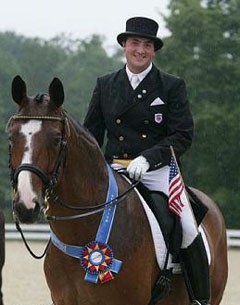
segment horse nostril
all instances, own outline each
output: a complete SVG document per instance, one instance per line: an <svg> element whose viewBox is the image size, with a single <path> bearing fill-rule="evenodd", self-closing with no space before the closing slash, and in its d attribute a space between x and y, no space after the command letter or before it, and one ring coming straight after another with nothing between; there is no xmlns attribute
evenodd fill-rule
<svg viewBox="0 0 240 305"><path fill-rule="evenodd" d="M39 213L41 206L41 204L37 198L34 198L33 201L35 204L34 210L33 208L34 213Z"/></svg>
<svg viewBox="0 0 240 305"><path fill-rule="evenodd" d="M27 208L23 201L13 201L13 209L14 217L20 221L22 223L32 223L36 221L37 220L40 213L40 209L41 207L40 203L36 200L34 200L34 204L35 204L33 208Z"/></svg>
<svg viewBox="0 0 240 305"><path fill-rule="evenodd" d="M36 215L40 213L41 206L39 202L36 201L35 204L35 208L33 210L33 214L35 214Z"/></svg>

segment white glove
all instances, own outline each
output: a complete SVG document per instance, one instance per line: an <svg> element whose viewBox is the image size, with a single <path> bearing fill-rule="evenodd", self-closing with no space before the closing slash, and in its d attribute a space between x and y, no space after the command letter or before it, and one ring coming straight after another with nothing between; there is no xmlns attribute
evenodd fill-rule
<svg viewBox="0 0 240 305"><path fill-rule="evenodd" d="M141 156L139 156L131 161L127 168L127 172L129 173L129 177L132 179L136 180L140 180L143 174L146 173L150 166L149 162L147 161L145 157Z"/></svg>

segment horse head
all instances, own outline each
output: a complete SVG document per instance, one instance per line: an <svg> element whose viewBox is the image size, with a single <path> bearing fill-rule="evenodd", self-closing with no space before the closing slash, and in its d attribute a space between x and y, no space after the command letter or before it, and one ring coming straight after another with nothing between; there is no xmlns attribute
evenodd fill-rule
<svg viewBox="0 0 240 305"><path fill-rule="evenodd" d="M64 123L63 113L61 106L64 100L64 91L62 83L58 78L54 78L50 84L48 90L48 94L38 94L34 96L28 96L26 84L20 76L16 76L12 82L12 98L18 105L18 113L10 118L7 128L9 139L9 164L11 172L11 178L14 191L13 200L13 211L16 217L20 222L27 223L32 223L36 221L39 215L43 203L46 190L54 185L58 173L65 144Z"/></svg>

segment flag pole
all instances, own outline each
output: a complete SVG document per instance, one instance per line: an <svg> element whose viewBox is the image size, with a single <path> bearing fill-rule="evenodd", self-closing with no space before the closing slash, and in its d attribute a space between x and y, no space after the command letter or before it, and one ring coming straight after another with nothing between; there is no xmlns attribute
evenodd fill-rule
<svg viewBox="0 0 240 305"><path fill-rule="evenodd" d="M197 231L198 231L198 227L196 219L194 214L192 208L189 198L188 194L186 190L184 181L181 174L180 168L179 168L177 160L175 155L174 150L172 145L170 145L171 154L174 159L174 161L176 165L179 175L180 178L182 182L182 184L184 188L184 190L183 190L186 197L187 202L193 218Z"/></svg>

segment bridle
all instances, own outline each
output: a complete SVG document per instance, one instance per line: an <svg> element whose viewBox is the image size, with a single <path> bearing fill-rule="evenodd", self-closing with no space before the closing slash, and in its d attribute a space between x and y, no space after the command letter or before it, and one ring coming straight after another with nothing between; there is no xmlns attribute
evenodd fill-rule
<svg viewBox="0 0 240 305"><path fill-rule="evenodd" d="M45 199L50 194L57 183L58 174L62 163L65 158L66 152L67 143L66 130L67 125L69 129L67 118L66 116L49 116L37 115L39 116L33 115L17 115L12 116L8 121L6 129L8 129L11 124L13 120L42 120L59 121L63 123L64 125L62 136L61 138L60 149L52 171L50 177L40 168L33 164L22 164L15 169L13 168L11 160L11 147L9 144L9 160L10 178L12 186L14 192L16 192L17 188L18 181L18 177L21 171L29 171L33 173L38 176L41 180L43 184L43 195ZM32 251L27 242L24 235L19 223L18 219L15 218L15 222L16 228L19 232L27 249L32 256L36 259L40 259L44 257L47 251L48 247L50 243L50 238L42 254L43 255L37 255Z"/></svg>
<svg viewBox="0 0 240 305"><path fill-rule="evenodd" d="M63 216L59 216L45 215L46 221L67 220L72 220L77 219L91 215L103 211L106 206L114 202L119 203L124 199L127 193L135 188L139 181L132 184L126 191L119 195L115 198L113 200L89 207L79 207L67 204L62 201L56 194L54 189L58 181L58 177L60 168L63 163L66 156L67 144L67 137L70 133L70 129L68 119L65 115L59 116L45 116L41 115L37 116L31 115L13 115L10 119L7 125L7 129L13 120L38 120L59 121L63 123L64 125L62 136L61 138L60 149L52 171L50 175L46 174L42 169L37 166L33 164L22 164L15 169L13 167L11 161L11 148L9 144L9 160L10 178L14 192L17 190L18 178L19 174L23 171L29 171L33 173L38 176L41 180L43 184L43 196L46 202L50 199L54 202L58 202L63 206L70 209L75 210L80 210L83 212L77 215ZM38 256L33 253L28 244L25 238L19 223L17 219L15 219L16 228L20 233L25 245L29 252L33 257L37 259L41 259L45 255L50 241L48 243L42 255Z"/></svg>
<svg viewBox="0 0 240 305"><path fill-rule="evenodd" d="M33 173L38 176L41 180L43 184L43 192L44 198L50 194L57 183L58 173L59 175L59 170L64 159L66 154L67 141L66 132L66 126L68 126L67 120L67 116L45 116L41 115L37 116L31 115L15 115L10 118L7 127L11 124L12 121L17 120L42 120L59 121L63 123L64 125L58 156L56 160L52 171L50 175L46 174L42 169L37 166L33 164L27 164L29 163L22 164L15 169L13 167L11 161L11 148L9 144L9 160L10 178L12 186L14 191L16 191L18 181L18 177L21 171L29 171Z"/></svg>
<svg viewBox="0 0 240 305"><path fill-rule="evenodd" d="M67 116L63 114L62 116L45 116L41 115L37 116L29 115L15 115L11 117L8 123L7 128L13 120L46 120L59 121L64 124L59 153L52 171L50 177L40 168L33 164L22 164L15 169L13 167L11 163L11 149L9 146L9 158L10 178L14 192L17 189L18 177L21 171L29 171L37 175L41 180L43 184L43 197L47 203L51 199L53 202L58 203L68 209L81 211L82 213L75 215L65 216L61 216L45 215L46 221L68 220L72 220L77 219L91 215L103 211L106 206L112 202L104 202L96 205L88 206L80 206L68 204L59 198L55 191L55 187L58 181L59 170L64 160L66 155L67 145L67 137L70 133L70 129ZM136 182L131 184L129 188L112 201L120 203L124 199L126 194L133 189L134 189L139 182Z"/></svg>

